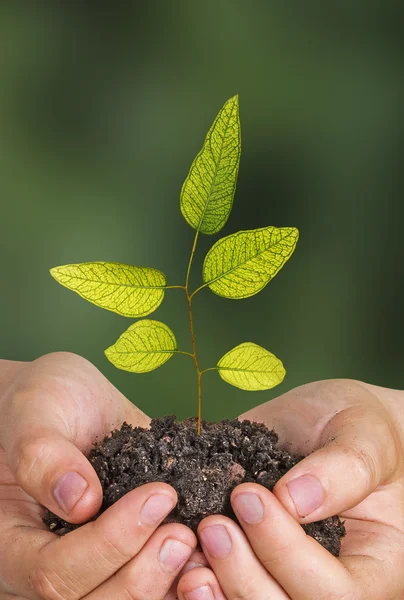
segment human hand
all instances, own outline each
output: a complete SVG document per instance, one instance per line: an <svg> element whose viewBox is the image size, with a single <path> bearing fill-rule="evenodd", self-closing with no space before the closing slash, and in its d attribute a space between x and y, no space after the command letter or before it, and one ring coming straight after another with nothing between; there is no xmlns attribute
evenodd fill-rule
<svg viewBox="0 0 404 600"><path fill-rule="evenodd" d="M108 600L112 599L162 600L194 549L196 542L194 534L183 525L169 524L157 528L176 503L176 492L164 483L147 484L127 494L98 518L61 538L54 535L42 524L41 504L62 518L74 523L85 522L98 512L102 499L101 485L95 472L83 453L88 452L96 439L102 438L125 421L133 425L148 426L149 419L112 386L95 367L80 357L65 353L56 353L41 358L31 363L0 362L0 600Z"/></svg>
<svg viewBox="0 0 404 600"><path fill-rule="evenodd" d="M232 504L241 526L222 516L210 516L201 523L198 534L212 570L205 568L193 569L182 577L178 586L179 600L233 600L242 598L252 600L404 600L404 392L390 390L353 381L335 380L305 385L241 416L264 424L278 432L284 448L295 454L308 455L278 482L272 493L257 484L243 484L235 489L232 496ZM340 558L336 559L305 533L298 523L308 523L329 517L337 513L345 522L347 534L343 540Z"/></svg>

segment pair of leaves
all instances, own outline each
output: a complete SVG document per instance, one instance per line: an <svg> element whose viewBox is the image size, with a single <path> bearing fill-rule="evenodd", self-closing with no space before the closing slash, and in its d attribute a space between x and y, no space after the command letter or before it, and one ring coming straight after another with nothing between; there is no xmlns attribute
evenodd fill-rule
<svg viewBox="0 0 404 600"><path fill-rule="evenodd" d="M241 139L238 98L236 94L225 103L207 134L203 147L193 162L182 188L180 207L185 220L199 233L214 234L220 231L227 221L232 208L236 187L241 151ZM233 299L247 298L259 292L276 275L293 253L298 239L298 230L294 228L285 228L267 227L259 229L239 232L228 236L218 241L207 254L203 267L203 282L217 295Z"/></svg>
<svg viewBox="0 0 404 600"><path fill-rule="evenodd" d="M117 367L124 370L139 373L149 372L161 366L178 351L175 336L169 327L158 321L144 319L130 326L128 330L122 334L116 343L106 350L106 356ZM263 348L251 342L246 342L235 347L220 359L216 367L223 380L241 389L253 391L269 389L280 383L285 375L285 370L280 360Z"/></svg>
<svg viewBox="0 0 404 600"><path fill-rule="evenodd" d="M233 299L247 298L259 292L276 275L293 253L298 239L298 231L294 228L265 227L260 229L238 232L217 241L206 256L203 267L203 282L217 295ZM94 304L124 316L133 318L147 316L159 307L163 300L167 281L165 275L157 269L127 265L118 263L93 262L61 266L51 269L51 274L58 282Z"/></svg>

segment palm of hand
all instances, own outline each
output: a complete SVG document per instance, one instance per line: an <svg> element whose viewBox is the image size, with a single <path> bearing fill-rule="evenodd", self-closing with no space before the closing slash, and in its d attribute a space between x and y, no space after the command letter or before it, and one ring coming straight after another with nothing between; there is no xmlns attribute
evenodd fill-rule
<svg viewBox="0 0 404 600"><path fill-rule="evenodd" d="M149 419L123 396L87 361L71 354L56 353L27 364L0 361L0 409L3 418L0 424L0 598L6 600L8 591L29 598L38 598L35 579L38 568L38 558L47 546L52 547L57 537L47 530L42 520L44 506L65 517L52 494L52 486L59 472L63 473L64 469L84 471L89 484L88 491L75 507L70 516L72 523L87 521L98 510L101 500L101 487L95 474L80 452L87 452L95 440L106 435L125 421L142 426L147 426Z"/></svg>
<svg viewBox="0 0 404 600"><path fill-rule="evenodd" d="M403 459L404 439L404 409L402 393L352 381L337 380L308 384L247 413L242 417L262 421L279 432L281 440L290 440L283 445L292 453L310 455L284 477L275 488L274 493L292 515L303 524L336 514L345 522L347 534L343 540L339 559L351 576L357 590L361 590L359 598L402 598L404 584L398 574L404 561L404 463ZM305 518L300 518L287 490L287 482L307 472L317 474L327 491L324 504Z"/></svg>

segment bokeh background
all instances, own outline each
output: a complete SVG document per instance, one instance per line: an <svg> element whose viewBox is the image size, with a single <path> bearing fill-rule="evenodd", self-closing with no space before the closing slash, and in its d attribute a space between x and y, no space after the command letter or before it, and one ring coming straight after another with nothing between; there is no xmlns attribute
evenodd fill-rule
<svg viewBox="0 0 404 600"><path fill-rule="evenodd" d="M288 372L284 383L270 392L248 393L226 385L213 371L204 378L204 417L211 419L232 417L299 384L322 378L347 377L404 389L404 248L403 233L404 209L403 26L404 6L401 1L202 0L99 2L2 2L0 10L0 253L1 275L0 316L0 357L28 361L50 351L67 350L86 356L131 399L152 416L175 412L180 418L195 414L196 384L192 361L177 355L158 371L141 376L120 372L107 362L103 352L131 322L94 306L58 285L47 272L50 266L96 260L116 261L159 268L168 275L170 284L182 283L194 234L179 211L179 191L190 166L217 111L229 96L240 94L243 152L234 209L222 234L266 225L297 226L302 234L296 252L284 269L259 295L243 301L224 300L205 290L195 299L195 326L202 367L212 366L224 352L248 339L269 348L283 360ZM172 290L153 317L169 323L184 350L190 347L186 307L181 291ZM201 237L192 280L198 285L203 256L217 238Z"/></svg>

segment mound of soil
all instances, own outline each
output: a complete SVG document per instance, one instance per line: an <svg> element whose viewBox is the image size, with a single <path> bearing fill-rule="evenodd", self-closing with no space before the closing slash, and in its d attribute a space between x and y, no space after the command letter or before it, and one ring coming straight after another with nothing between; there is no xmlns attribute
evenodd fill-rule
<svg viewBox="0 0 404 600"><path fill-rule="evenodd" d="M134 428L125 423L91 450L89 459L100 479L103 490L103 503L99 515L128 492L143 484L158 481L166 482L176 488L180 501L165 522L181 522L195 531L200 521L210 514L223 514L237 521L230 503L230 495L235 486L243 482L256 482L271 490L277 481L304 457L293 456L277 447L278 435L263 425L249 421L225 420L219 423L202 423L201 436L197 436L196 419L191 419L177 423L174 415L152 420L150 429ZM344 524L335 516L325 520L303 526L304 530L337 557L340 550L340 540L345 534ZM44 520L50 530L59 535L63 535L78 527L64 521L48 511Z"/></svg>

